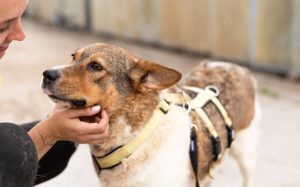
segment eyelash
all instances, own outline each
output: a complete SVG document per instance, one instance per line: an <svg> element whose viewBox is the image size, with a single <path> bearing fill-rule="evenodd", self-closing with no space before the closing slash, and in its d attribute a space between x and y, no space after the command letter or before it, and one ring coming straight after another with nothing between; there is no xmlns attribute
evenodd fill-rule
<svg viewBox="0 0 300 187"><path fill-rule="evenodd" d="M9 29L9 24L3 28L0 29L0 33L3 33Z"/></svg>

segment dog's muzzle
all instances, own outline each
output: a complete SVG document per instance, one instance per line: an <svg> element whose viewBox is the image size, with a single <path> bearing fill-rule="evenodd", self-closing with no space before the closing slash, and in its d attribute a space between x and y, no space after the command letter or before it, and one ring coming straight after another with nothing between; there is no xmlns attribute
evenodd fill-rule
<svg viewBox="0 0 300 187"><path fill-rule="evenodd" d="M42 88L45 94L47 94L50 98L56 100L54 101L66 102L71 104L72 106L77 107L85 107L86 105L86 100L84 99L69 99L64 97L60 95L56 95L54 91L53 93L53 88L55 84L59 79L60 77L59 70L55 69L49 69L43 72L43 77Z"/></svg>

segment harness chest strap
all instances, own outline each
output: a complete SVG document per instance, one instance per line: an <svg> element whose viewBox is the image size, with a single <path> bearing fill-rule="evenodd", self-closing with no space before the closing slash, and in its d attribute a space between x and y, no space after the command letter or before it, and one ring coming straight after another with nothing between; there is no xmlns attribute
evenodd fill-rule
<svg viewBox="0 0 300 187"><path fill-rule="evenodd" d="M151 135L158 125L162 117L167 113L169 109L169 105L166 101L162 100L157 107L148 122L142 130L136 137L131 140L126 144L125 145L118 148L112 152L107 155L100 157L95 157L96 162L100 168L101 169L106 169L111 168L118 165L122 162L123 159L128 157L140 146L144 143L147 138Z"/></svg>
<svg viewBox="0 0 300 187"><path fill-rule="evenodd" d="M219 91L217 87L213 86L208 86L204 89L197 88L195 87L185 86L184 88L191 91L198 93L198 94L194 100L193 98L193 102L192 107L195 108L202 108L210 101L214 104L222 116L227 126L232 127L232 122L226 110L220 101L217 97L219 96Z"/></svg>
<svg viewBox="0 0 300 187"><path fill-rule="evenodd" d="M226 110L219 100L218 99L214 97L214 98L211 99L211 100L215 105L218 109L221 114L222 115L226 125L227 135L227 140L228 144L227 147L230 148L232 143L234 139L234 135L233 126L231 119L228 114Z"/></svg>
<svg viewBox="0 0 300 187"><path fill-rule="evenodd" d="M166 94L166 100L169 102L186 107L188 111L189 109L194 110L199 116L203 121L206 128L210 136L212 143L213 147L212 151L213 157L214 162L220 158L221 158L221 147L220 140L218 134L213 125L213 124L207 115L203 108L211 99L214 96L212 95L205 94L204 90L201 89L201 93L200 93L193 99L192 99L187 95L183 92L184 93L170 93Z"/></svg>
<svg viewBox="0 0 300 187"><path fill-rule="evenodd" d="M197 95L192 100L185 92L179 93L170 93L166 94L166 99L167 101L189 108L186 110L194 110L200 117L203 121L206 128L210 134L213 145L213 152L215 161L221 157L220 152L221 154L220 140L218 134L215 129L212 122L207 115L203 108L208 102L212 102L216 107L220 113L225 122L226 128L228 134L227 138L228 142L228 146L229 148L234 138L232 137L234 136L232 126L232 122L226 110L217 97L219 94L218 88L214 86L207 86L204 90L196 87L184 86L183 88L190 91L197 93Z"/></svg>
<svg viewBox="0 0 300 187"><path fill-rule="evenodd" d="M204 123L210 134L210 137L212 142L213 148L212 147L213 160L216 161L221 158L221 146L220 139L217 132L216 131L211 121L203 109L199 108L196 108L195 110L198 115L200 116Z"/></svg>

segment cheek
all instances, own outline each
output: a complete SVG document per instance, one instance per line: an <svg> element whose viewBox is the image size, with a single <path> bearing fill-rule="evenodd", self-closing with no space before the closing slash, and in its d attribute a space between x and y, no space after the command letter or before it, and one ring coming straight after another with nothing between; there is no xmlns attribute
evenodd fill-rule
<svg viewBox="0 0 300 187"><path fill-rule="evenodd" d="M89 106L97 104L100 104L101 106L105 105L105 100L106 96L104 96L102 91L97 88L96 86L92 86L86 87L86 84L84 89L84 87L81 87L81 92L80 90L81 97L86 99L88 107Z"/></svg>
<svg viewBox="0 0 300 187"><path fill-rule="evenodd" d="M6 43L7 34L5 33L0 33L0 46L1 46L8 43L7 41ZM5 52L6 51L0 51L0 59L2 59L3 55L4 57Z"/></svg>
<svg viewBox="0 0 300 187"><path fill-rule="evenodd" d="M109 107L108 106L111 108L117 108L121 105L123 104L118 101L120 97L120 96L116 90L117 89L113 86L115 85L111 85L107 87L106 90L100 92L102 93L97 97L103 101L105 107Z"/></svg>
<svg viewBox="0 0 300 187"><path fill-rule="evenodd" d="M4 53L0 52L0 60L4 55Z"/></svg>
<svg viewBox="0 0 300 187"><path fill-rule="evenodd" d="M117 105L121 104L116 101L119 97L114 86L109 86L104 89L99 87L100 86L93 86L89 88L89 91L86 95L88 99L88 103L91 104L100 104L102 107L107 108L108 106L111 107L115 107L115 105Z"/></svg>

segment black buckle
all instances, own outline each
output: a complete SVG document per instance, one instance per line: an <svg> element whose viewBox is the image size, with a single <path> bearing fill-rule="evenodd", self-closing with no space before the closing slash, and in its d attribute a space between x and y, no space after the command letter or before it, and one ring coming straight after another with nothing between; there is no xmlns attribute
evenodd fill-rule
<svg viewBox="0 0 300 187"><path fill-rule="evenodd" d="M190 158L192 166L195 176L196 182L195 186L197 187L201 187L200 186L198 178L198 154L197 137L197 131L195 126L193 126L191 127L190 142L190 151L189 149Z"/></svg>
<svg viewBox="0 0 300 187"><path fill-rule="evenodd" d="M227 140L228 144L227 142L227 147L230 148L232 143L234 139L234 132L232 126L230 126L226 125L227 135Z"/></svg>
<svg viewBox="0 0 300 187"><path fill-rule="evenodd" d="M211 136L211 139L213 147L212 152L213 156L213 160L216 161L217 161L221 152L221 148L220 139L219 137L215 137Z"/></svg>

